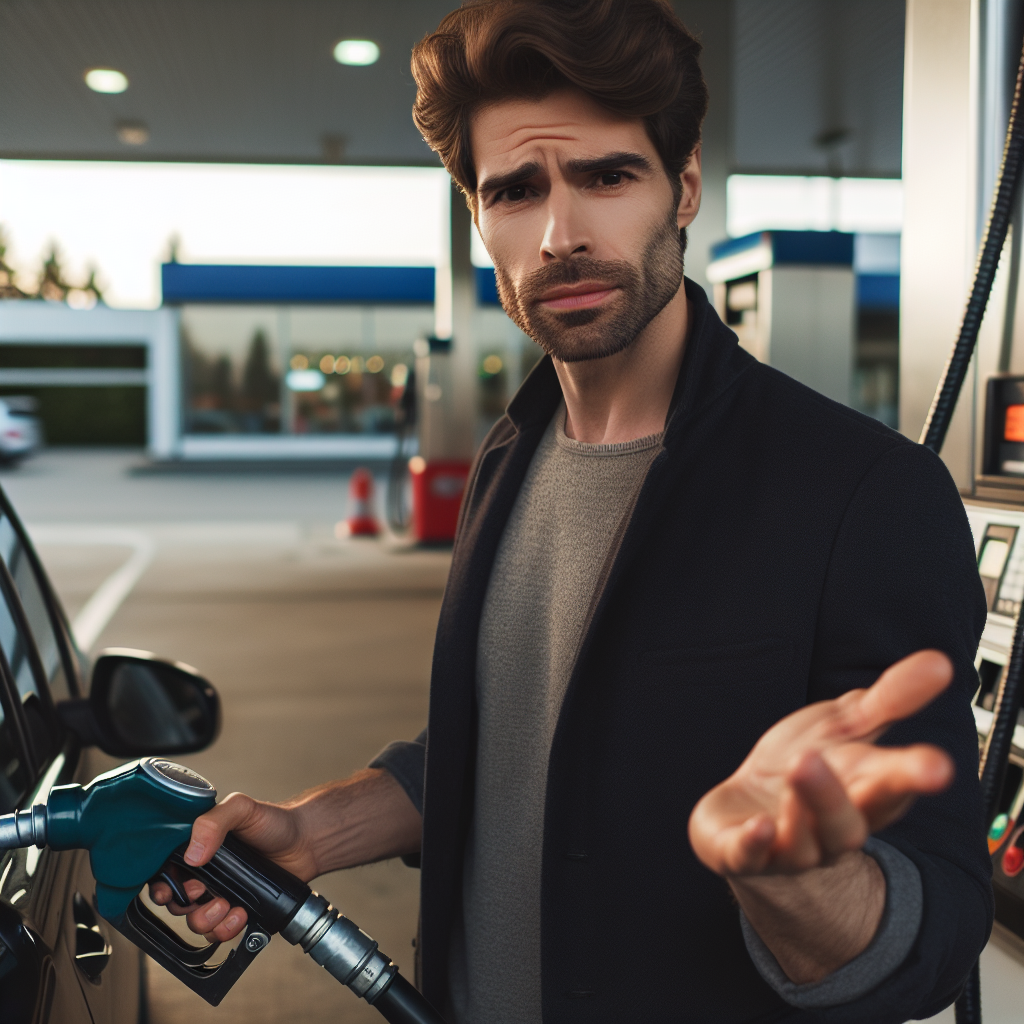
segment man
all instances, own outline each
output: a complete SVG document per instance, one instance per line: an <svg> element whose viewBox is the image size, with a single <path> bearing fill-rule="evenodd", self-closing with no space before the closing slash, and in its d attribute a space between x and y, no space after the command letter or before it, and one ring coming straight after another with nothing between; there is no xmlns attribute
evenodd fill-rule
<svg viewBox="0 0 1024 1024"><path fill-rule="evenodd" d="M276 806L234 794L196 823L186 860L203 864L230 829L303 878L395 855L422 859L421 981L425 994L459 1024L580 1022L899 1021L933 1014L953 1000L991 928L990 879L977 791L977 743L969 702L976 683L972 660L986 614L969 529L953 483L932 453L752 360L682 272L686 228L700 208L700 125L707 102L695 42L661 0L480 0L453 13L413 51L417 124L468 196L509 315L548 351L482 446L469 481L436 640L428 731L414 743L393 744L364 772ZM192 929L224 940L240 930L245 913L217 900L187 911Z"/></svg>

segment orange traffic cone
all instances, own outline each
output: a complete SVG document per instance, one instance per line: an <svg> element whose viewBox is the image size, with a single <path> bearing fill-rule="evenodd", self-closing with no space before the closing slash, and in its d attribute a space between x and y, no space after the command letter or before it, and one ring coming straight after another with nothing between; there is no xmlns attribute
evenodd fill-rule
<svg viewBox="0 0 1024 1024"><path fill-rule="evenodd" d="M349 495L351 512L348 519L336 525L336 535L340 537L369 536L377 536L380 532L380 527L373 511L373 477L367 469L359 468L353 474L350 481Z"/></svg>

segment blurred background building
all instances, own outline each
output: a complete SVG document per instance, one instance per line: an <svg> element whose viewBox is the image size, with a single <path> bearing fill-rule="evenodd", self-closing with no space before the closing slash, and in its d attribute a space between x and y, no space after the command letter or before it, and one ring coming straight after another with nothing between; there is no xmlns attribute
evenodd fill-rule
<svg viewBox="0 0 1024 1024"><path fill-rule="evenodd" d="M407 68L411 45L443 17L445 3L258 2L245 8L161 0L144 8L117 2L35 0L5 4L0 14L0 213L11 296L42 295L43 303L0 303L0 392L35 395L51 443L146 445L152 458L381 458L393 451L391 390L412 365L416 337L455 335L454 358L479 439L540 353L503 315L497 303L487 254L408 115L415 89ZM689 236L688 274L713 292L707 271L714 245L763 230L844 231L858 236L848 373L829 393L894 426L898 419L898 288L905 6L902 0L691 0L676 7L702 39L712 102L704 134L704 206ZM383 294L365 273L335 287L324 284L329 267L436 272L435 281ZM166 309L170 319L119 317L115 310Z"/></svg>

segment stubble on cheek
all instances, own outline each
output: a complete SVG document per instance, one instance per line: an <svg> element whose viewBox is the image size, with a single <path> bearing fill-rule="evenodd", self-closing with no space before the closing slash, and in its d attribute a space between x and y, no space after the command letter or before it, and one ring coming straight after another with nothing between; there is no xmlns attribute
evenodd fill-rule
<svg viewBox="0 0 1024 1024"><path fill-rule="evenodd" d="M673 209L671 217L656 230L645 246L639 267L627 261L602 261L583 255L552 263L532 272L517 286L497 260L495 266L496 281L500 301L510 319L554 358L564 362L583 361L607 357L627 348L678 291L683 272L683 254ZM603 305L585 309L558 311L545 309L539 297L556 287L576 284L585 280L615 286L619 292Z"/></svg>

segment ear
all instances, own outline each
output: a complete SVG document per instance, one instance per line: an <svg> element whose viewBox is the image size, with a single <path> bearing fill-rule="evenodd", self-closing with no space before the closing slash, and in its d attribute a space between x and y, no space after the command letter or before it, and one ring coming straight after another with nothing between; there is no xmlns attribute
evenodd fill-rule
<svg viewBox="0 0 1024 1024"><path fill-rule="evenodd" d="M698 146L680 173L681 195L677 213L677 223L679 228L684 228L690 225L699 211L702 191L701 162L701 147Z"/></svg>

